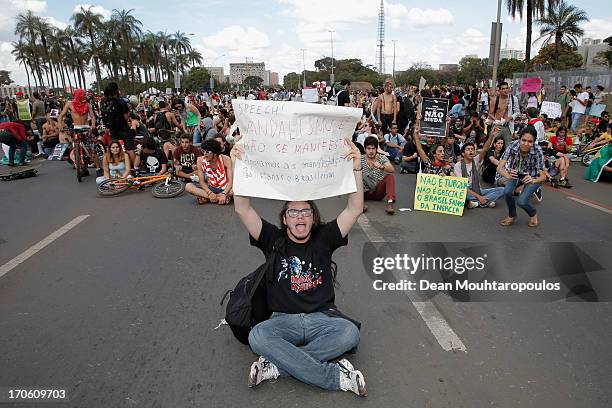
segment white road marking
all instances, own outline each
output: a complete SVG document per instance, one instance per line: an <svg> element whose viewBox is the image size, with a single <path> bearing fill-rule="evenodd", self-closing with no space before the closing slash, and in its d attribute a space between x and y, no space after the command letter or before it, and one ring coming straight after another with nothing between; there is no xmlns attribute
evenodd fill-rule
<svg viewBox="0 0 612 408"><path fill-rule="evenodd" d="M577 202L595 209L599 210L608 214L612 215L612 210L603 207L593 203L586 201L582 200L582 199L570 196L566 197L569 199Z"/></svg>
<svg viewBox="0 0 612 408"><path fill-rule="evenodd" d="M467 352L466 347L444 318L437 308L431 301L423 300L413 291L406 290L404 293L409 299L427 326L442 348L446 351L452 351L457 350ZM376 230L370 223L368 218L363 214L357 219L360 226L370 241L377 243L385 243L387 242ZM407 279L407 276L399 276L397 270L394 275L398 281L402 279Z"/></svg>
<svg viewBox="0 0 612 408"><path fill-rule="evenodd" d="M0 267L0 278L17 266L50 244L54 241L86 219L90 215L82 215L75 218L71 221L46 237L23 252Z"/></svg>

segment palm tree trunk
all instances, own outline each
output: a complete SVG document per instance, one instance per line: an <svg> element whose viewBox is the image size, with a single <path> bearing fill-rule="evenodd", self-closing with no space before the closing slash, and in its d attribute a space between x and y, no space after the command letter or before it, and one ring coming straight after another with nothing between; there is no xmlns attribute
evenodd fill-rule
<svg viewBox="0 0 612 408"><path fill-rule="evenodd" d="M95 46L94 36L93 35L93 31L91 27L89 27L89 35L92 47L94 63L95 63L96 78L97 88L98 94L101 94L101 77L99 59L97 54L97 50Z"/></svg>
<svg viewBox="0 0 612 408"><path fill-rule="evenodd" d="M559 67L559 61L560 47L561 39L559 34L556 34L555 39L555 69L558 69Z"/></svg>
<svg viewBox="0 0 612 408"><path fill-rule="evenodd" d="M533 8L533 0L527 0L526 11L527 16L526 27L526 53L525 58L526 68L529 72L529 66L531 49L532 37L533 13L534 13Z"/></svg>
<svg viewBox="0 0 612 408"><path fill-rule="evenodd" d="M27 78L28 88L28 94L30 95L32 94L30 80L29 71L27 67L27 64L24 64L25 69Z"/></svg>
<svg viewBox="0 0 612 408"><path fill-rule="evenodd" d="M68 68L68 64L64 65L64 66L66 77L67 78L69 87L72 88L72 85L70 75Z"/></svg>

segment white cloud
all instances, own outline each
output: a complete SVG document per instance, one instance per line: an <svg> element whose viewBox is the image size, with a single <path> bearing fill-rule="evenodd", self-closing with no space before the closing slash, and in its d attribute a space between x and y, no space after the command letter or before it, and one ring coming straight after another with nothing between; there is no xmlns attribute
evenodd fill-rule
<svg viewBox="0 0 612 408"><path fill-rule="evenodd" d="M582 27L585 31L584 37L588 38L599 39L604 39L611 35L612 35L612 17L608 17L600 19L591 19L586 23Z"/></svg>
<svg viewBox="0 0 612 408"><path fill-rule="evenodd" d="M62 30L66 29L68 25L69 24L63 23L65 22L60 21L53 17L43 17L44 21L45 20L51 25Z"/></svg>
<svg viewBox="0 0 612 408"><path fill-rule="evenodd" d="M103 19L106 20L110 19L112 12L106 9L102 6L87 4L78 4L74 7L73 12L75 13L80 12L81 8L85 9L85 10L89 9L93 12L102 15Z"/></svg>
<svg viewBox="0 0 612 408"><path fill-rule="evenodd" d="M47 1L41 0L9 0L13 7L20 11L25 11L30 10L35 13L41 13L46 11L47 7Z"/></svg>
<svg viewBox="0 0 612 408"><path fill-rule="evenodd" d="M408 11L406 18L408 23L417 27L422 27L434 25L447 25L453 23L454 17L448 9L427 9L413 8Z"/></svg>
<svg viewBox="0 0 612 408"><path fill-rule="evenodd" d="M249 55L270 45L270 41L267 34L253 27L244 28L237 25L226 27L219 32L211 36L204 37L202 43L207 48L214 48L223 50L228 53L233 54L235 53L244 56Z"/></svg>

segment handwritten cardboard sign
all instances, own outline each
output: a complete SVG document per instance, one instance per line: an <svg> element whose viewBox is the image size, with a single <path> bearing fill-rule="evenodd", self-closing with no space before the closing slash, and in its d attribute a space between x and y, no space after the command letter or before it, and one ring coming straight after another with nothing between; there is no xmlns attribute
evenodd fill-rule
<svg viewBox="0 0 612 408"><path fill-rule="evenodd" d="M542 114L546 114L547 118L551 119L560 118L562 114L561 107L560 103L548 101L543 101L542 104L540 112Z"/></svg>
<svg viewBox="0 0 612 408"><path fill-rule="evenodd" d="M234 188L235 195L294 201L312 200L355 192L356 188L352 163L343 158L350 148L345 143L345 138L351 139L356 125L361 118L362 109L305 103L295 103L275 101L241 100L231 100L245 148L245 156L236 162Z"/></svg>
<svg viewBox="0 0 612 408"><path fill-rule="evenodd" d="M318 94L318 89L316 88L306 88L302 90L302 97L304 102L314 103L318 103L319 99Z"/></svg>
<svg viewBox="0 0 612 408"><path fill-rule="evenodd" d="M419 173L417 177L414 200L414 209L417 210L441 213L459 216L462 216L464 208L467 193L468 179L460 177L450 177Z"/></svg>

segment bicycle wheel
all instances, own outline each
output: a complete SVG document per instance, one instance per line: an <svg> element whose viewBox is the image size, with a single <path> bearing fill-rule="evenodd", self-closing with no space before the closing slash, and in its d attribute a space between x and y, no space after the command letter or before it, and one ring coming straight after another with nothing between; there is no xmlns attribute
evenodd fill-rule
<svg viewBox="0 0 612 408"><path fill-rule="evenodd" d="M97 186L98 193L102 196L114 196L119 194L127 190L130 186L125 180L121 179L116 180L111 178L110 180L106 180Z"/></svg>
<svg viewBox="0 0 612 408"><path fill-rule="evenodd" d="M581 163L585 166L587 167L590 165L594 158L594 155L590 153L586 153L581 159Z"/></svg>
<svg viewBox="0 0 612 408"><path fill-rule="evenodd" d="M184 191L185 187L184 183L179 180L168 180L166 185L166 181L159 182L153 186L152 193L154 197L159 198L170 198L175 197L179 195Z"/></svg>
<svg viewBox="0 0 612 408"><path fill-rule="evenodd" d="M81 152L81 148L80 143L75 143L74 146L75 165L77 176L77 178L78 182L82 182L82 173Z"/></svg>

